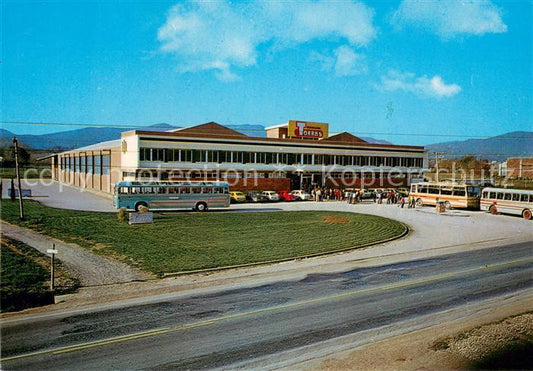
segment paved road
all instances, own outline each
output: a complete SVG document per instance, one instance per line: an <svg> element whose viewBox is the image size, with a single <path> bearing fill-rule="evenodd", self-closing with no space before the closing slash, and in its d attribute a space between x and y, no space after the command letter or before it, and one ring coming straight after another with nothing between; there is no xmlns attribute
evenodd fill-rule
<svg viewBox="0 0 533 371"><path fill-rule="evenodd" d="M376 267L360 268L342 273L310 275L304 279L225 291L197 297L167 297L161 301L147 301L133 306L80 313L44 315L2 320L2 368L9 369L109 369L154 368L200 369L231 366L243 362L339 337L372 329L520 290L530 290L533 286L533 269L532 246L529 242Z"/></svg>

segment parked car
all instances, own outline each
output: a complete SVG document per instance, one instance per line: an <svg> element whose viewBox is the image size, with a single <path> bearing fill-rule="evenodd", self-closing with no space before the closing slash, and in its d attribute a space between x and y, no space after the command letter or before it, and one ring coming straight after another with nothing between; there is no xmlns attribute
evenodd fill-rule
<svg viewBox="0 0 533 371"><path fill-rule="evenodd" d="M297 197L297 199L305 201L308 200L312 200L312 198L311 194L303 190L294 190L290 193L293 195Z"/></svg>
<svg viewBox="0 0 533 371"><path fill-rule="evenodd" d="M409 190L406 188L398 188L397 191L397 193L401 195L403 197L407 197L409 194Z"/></svg>
<svg viewBox="0 0 533 371"><path fill-rule="evenodd" d="M362 194L361 197L362 200L367 199L373 199L375 197L375 193L369 190L364 189Z"/></svg>
<svg viewBox="0 0 533 371"><path fill-rule="evenodd" d="M246 202L246 196L243 192L237 191L231 191L230 194L230 199L231 203L239 203Z"/></svg>
<svg viewBox="0 0 533 371"><path fill-rule="evenodd" d="M266 197L268 201L275 202L279 201L280 199L279 194L274 191L263 191L262 194Z"/></svg>
<svg viewBox="0 0 533 371"><path fill-rule="evenodd" d="M291 193L290 191L286 190L282 190L277 192L281 201L294 201L299 200L299 197L296 196Z"/></svg>
<svg viewBox="0 0 533 371"><path fill-rule="evenodd" d="M260 202L267 202L268 200L268 198L260 192L256 191L251 191L246 194L246 201L257 203Z"/></svg>

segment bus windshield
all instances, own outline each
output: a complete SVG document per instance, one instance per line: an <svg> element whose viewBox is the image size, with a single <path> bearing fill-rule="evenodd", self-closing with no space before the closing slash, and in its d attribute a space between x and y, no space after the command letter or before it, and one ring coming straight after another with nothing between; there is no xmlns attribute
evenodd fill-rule
<svg viewBox="0 0 533 371"><path fill-rule="evenodd" d="M467 188L467 192L468 196L473 197L479 196L480 194L480 188L475 186L468 186Z"/></svg>

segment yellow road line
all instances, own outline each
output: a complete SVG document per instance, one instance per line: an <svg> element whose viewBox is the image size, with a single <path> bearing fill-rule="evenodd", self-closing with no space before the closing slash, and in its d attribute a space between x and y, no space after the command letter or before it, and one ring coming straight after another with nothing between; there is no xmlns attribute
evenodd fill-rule
<svg viewBox="0 0 533 371"><path fill-rule="evenodd" d="M483 270L491 270L503 267L508 266L533 262L533 258L519 259L501 263L441 274L429 277L401 282L349 292L342 293L324 297L312 299L265 308L248 311L188 324L158 329L127 335L86 343L52 349L0 359L2 362L48 354L61 354L113 344L159 335L167 333L186 330L210 325L215 323L254 315L264 313L274 312L297 307L346 298L373 292L386 291L418 285L471 274Z"/></svg>

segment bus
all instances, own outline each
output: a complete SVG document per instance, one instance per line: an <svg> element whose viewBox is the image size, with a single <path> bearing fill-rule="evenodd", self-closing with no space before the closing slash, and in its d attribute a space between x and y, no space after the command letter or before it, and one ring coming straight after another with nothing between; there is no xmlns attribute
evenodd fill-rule
<svg viewBox="0 0 533 371"><path fill-rule="evenodd" d="M427 205L436 205L437 201L444 203L446 209L457 208L474 209L479 210L480 200L480 187L462 183L448 182L423 182L421 183L416 183L411 185L409 196L414 197L418 206Z"/></svg>
<svg viewBox="0 0 533 371"><path fill-rule="evenodd" d="M533 190L520 190L516 189L494 188L488 188L482 189L481 206L480 205L482 211L487 211L493 214L501 213L519 215L528 220L532 220L533 202Z"/></svg>
<svg viewBox="0 0 533 371"><path fill-rule="evenodd" d="M225 182L152 182L127 181L120 181L115 184L113 204L118 209L123 207L130 211L138 211L143 206L152 210L167 211L183 209L192 209L201 212L206 211L210 208L222 208L230 206L229 184Z"/></svg>

